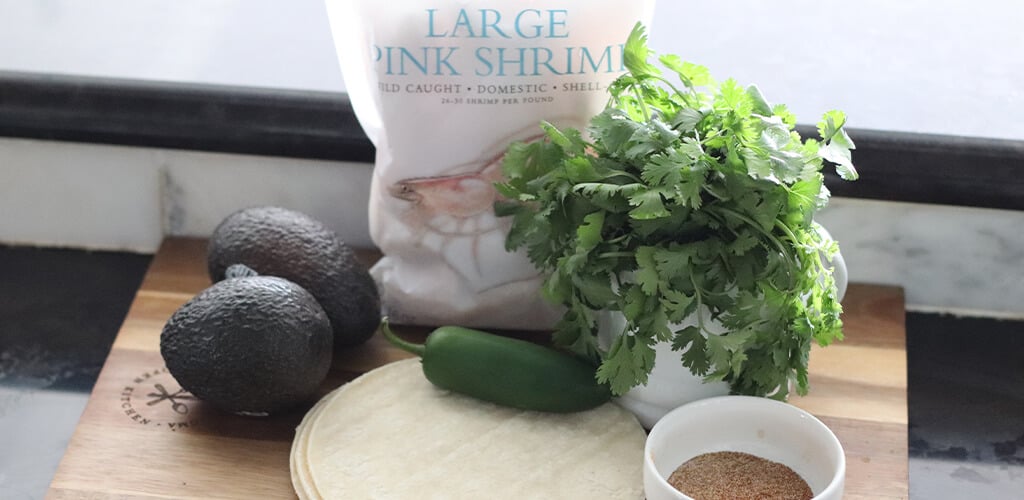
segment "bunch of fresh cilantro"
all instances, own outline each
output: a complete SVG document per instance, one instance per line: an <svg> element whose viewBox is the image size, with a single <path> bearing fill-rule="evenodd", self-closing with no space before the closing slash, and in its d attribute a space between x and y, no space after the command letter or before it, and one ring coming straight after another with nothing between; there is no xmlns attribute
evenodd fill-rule
<svg viewBox="0 0 1024 500"><path fill-rule="evenodd" d="M841 177L851 181L858 176L851 162L852 141L844 131L845 115L837 110L826 113L818 126L821 140L804 140L794 131L795 117L781 105L770 106L755 86L743 88L732 79L716 83L706 68L667 54L657 59L677 83L650 62L643 25L636 25L624 48L627 72L609 87L610 100L605 110L591 120L586 132L543 124L548 140L510 145L503 166L507 181L497 186L505 199L494 207L499 215L513 217L506 244L510 251L524 247L533 263L546 274L543 295L567 309L554 334L554 342L599 363L598 380L608 383L617 395L645 382L653 366L656 342L671 342L686 367L706 380L728 381L733 393L786 398L791 380L802 395L807 389L807 361L812 340L824 345L842 337L841 308L828 260L839 248L819 234L812 216L828 202L829 192L823 184L823 163L833 164ZM597 341L597 315L605 311L622 311L627 327L606 350ZM689 318L692 326L678 326Z"/></svg>

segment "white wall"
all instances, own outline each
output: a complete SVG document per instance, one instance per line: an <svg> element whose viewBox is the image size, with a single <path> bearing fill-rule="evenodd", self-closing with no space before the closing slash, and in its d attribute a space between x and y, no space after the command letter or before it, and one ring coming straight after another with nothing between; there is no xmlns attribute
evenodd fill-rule
<svg viewBox="0 0 1024 500"><path fill-rule="evenodd" d="M0 70L71 74L92 76L318 90L339 90L343 88L322 1L309 0L0 0Z"/></svg>
<svg viewBox="0 0 1024 500"><path fill-rule="evenodd" d="M825 109L845 109L853 127L1016 139L1024 140L1024 123L1011 110L1024 110L1024 6L1014 0L861 0L856 2L832 0L733 0L729 1L659 0L652 29L652 46L661 53L676 53L689 60L710 66L717 77L735 77L743 83L757 83L771 100L788 104L803 122L812 124ZM334 91L344 90L322 0L0 0L0 70L9 70Z"/></svg>

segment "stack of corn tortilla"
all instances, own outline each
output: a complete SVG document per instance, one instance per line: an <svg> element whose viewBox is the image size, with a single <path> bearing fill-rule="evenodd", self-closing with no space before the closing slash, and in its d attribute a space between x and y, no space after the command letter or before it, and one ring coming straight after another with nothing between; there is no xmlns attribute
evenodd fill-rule
<svg viewBox="0 0 1024 500"><path fill-rule="evenodd" d="M297 429L290 456L292 483L300 499L479 499L642 499L642 468L645 431L632 414L611 403L586 412L559 414L523 411L491 404L436 388L425 379L417 358L391 363L367 373L325 396L309 411Z"/></svg>

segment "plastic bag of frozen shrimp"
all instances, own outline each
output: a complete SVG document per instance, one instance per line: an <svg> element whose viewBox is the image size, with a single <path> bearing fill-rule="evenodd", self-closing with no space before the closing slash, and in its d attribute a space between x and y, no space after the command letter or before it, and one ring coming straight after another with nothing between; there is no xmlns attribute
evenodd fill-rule
<svg viewBox="0 0 1024 500"><path fill-rule="evenodd" d="M496 217L492 208L499 197L493 185L501 180L502 155L513 141L542 140L541 120L580 129L607 104L606 86L623 72L623 44L636 22L650 23L654 0L497 0L493 1L325 0L347 92L359 122L377 149L369 206L370 234L384 256L371 270L380 287L385 313L396 323L425 325L456 324L482 328L550 329L562 313L540 297L541 276L525 254L508 252L504 245L510 221Z"/></svg>

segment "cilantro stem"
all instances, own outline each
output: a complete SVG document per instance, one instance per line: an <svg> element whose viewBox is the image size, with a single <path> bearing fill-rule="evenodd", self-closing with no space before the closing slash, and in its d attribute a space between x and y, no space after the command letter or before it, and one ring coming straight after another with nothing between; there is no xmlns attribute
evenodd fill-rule
<svg viewBox="0 0 1024 500"><path fill-rule="evenodd" d="M673 90L673 92L679 95L686 95L676 87L675 87L671 81L661 76L651 76L655 79L663 83ZM694 87L691 82L687 81L683 81L684 85L686 85L691 91ZM683 80L682 76L680 74L680 79Z"/></svg>
<svg viewBox="0 0 1024 500"><path fill-rule="evenodd" d="M706 142L719 137L722 136L724 131L721 129L716 129L702 139L695 137L699 142L702 147Z"/></svg>
<svg viewBox="0 0 1024 500"><path fill-rule="evenodd" d="M781 241L773 234L765 230L755 221L745 215L734 210L724 207L719 207L719 210L736 218L749 225L767 238L790 262L796 262L795 258ZM778 219L774 223L779 224Z"/></svg>
<svg viewBox="0 0 1024 500"><path fill-rule="evenodd" d="M696 283L693 277L695 273L691 266L689 274L690 274L690 281L694 289L694 293L697 304L695 311L697 317L698 327L702 333L710 334L705 326L703 310L704 312L702 289Z"/></svg>
<svg viewBox="0 0 1024 500"><path fill-rule="evenodd" d="M643 183L643 180L639 177L629 172L625 171L619 171L611 174L604 178L605 180L610 179L617 177L626 177L635 182L636 183Z"/></svg>
<svg viewBox="0 0 1024 500"><path fill-rule="evenodd" d="M620 243L624 241L630 237L630 236L627 232L626 234L622 234L614 238L606 240L605 243L608 244L615 244Z"/></svg>
<svg viewBox="0 0 1024 500"><path fill-rule="evenodd" d="M598 254L597 258L601 259L620 258L635 258L636 254L633 252L623 251L618 252L606 252Z"/></svg>
<svg viewBox="0 0 1024 500"><path fill-rule="evenodd" d="M775 227L783 231L793 244L795 246L804 246L790 228L780 221L776 219L775 223ZM811 259L816 272L814 274L819 276L828 273L827 267L825 265L821 257ZM822 252L820 245L806 245L814 252Z"/></svg>
<svg viewBox="0 0 1024 500"><path fill-rule="evenodd" d="M798 245L799 241L795 235L790 228L780 221L781 220L776 219L773 226L783 231L790 240L794 245Z"/></svg>
<svg viewBox="0 0 1024 500"><path fill-rule="evenodd" d="M640 88L635 84L630 86L639 105L639 107L643 114L643 118L645 122L650 122L650 114L647 103L643 98L643 96L640 92Z"/></svg>

